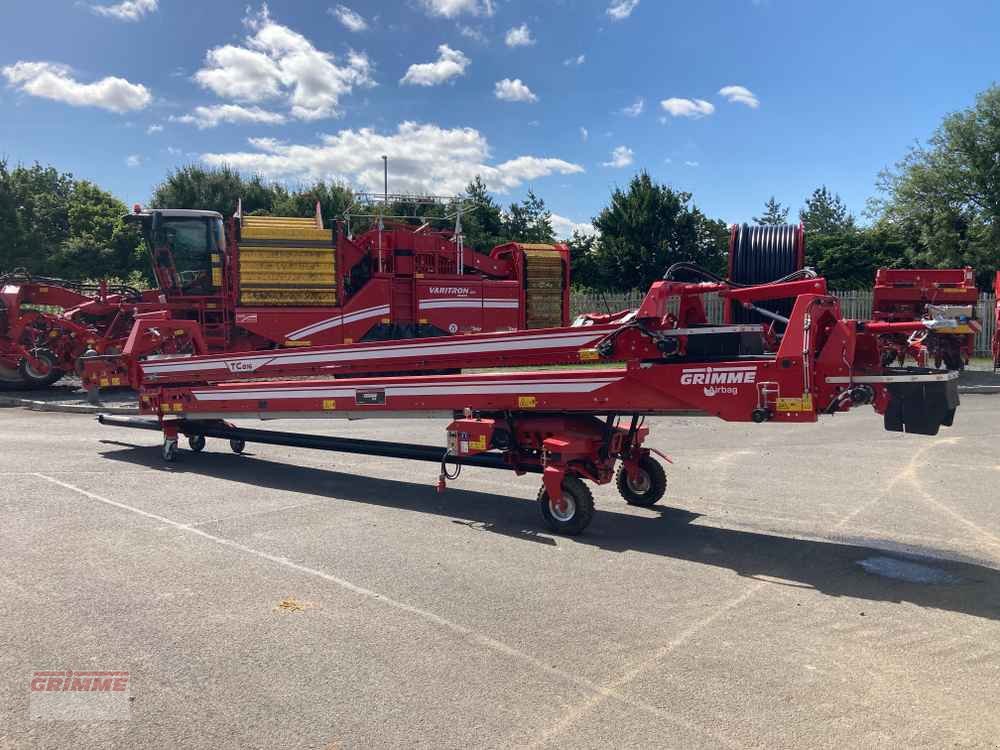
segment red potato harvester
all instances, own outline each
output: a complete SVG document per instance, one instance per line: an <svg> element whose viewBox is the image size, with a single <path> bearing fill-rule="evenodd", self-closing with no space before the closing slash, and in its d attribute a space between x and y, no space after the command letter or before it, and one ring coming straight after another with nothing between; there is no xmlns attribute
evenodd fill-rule
<svg viewBox="0 0 1000 750"><path fill-rule="evenodd" d="M210 351L232 352L438 336L559 326L569 324L569 259L566 245L506 243L485 254L465 246L460 232L434 230L426 225L386 224L352 237L340 221L335 228L325 228L318 210L315 218L235 216L227 222L215 211L136 209L125 221L138 225L149 254L158 289L142 292L126 288L91 287L18 273L0 278L0 382L18 386L45 387L78 368L81 355L116 358L129 344L132 356L200 351L195 338ZM113 376L97 381L98 386L115 386L126 382ZM143 332L129 339L135 321L142 321Z"/></svg>
<svg viewBox="0 0 1000 750"><path fill-rule="evenodd" d="M139 360L121 356L118 370L138 391L142 418L99 417L104 424L155 430L163 434L162 458L175 461L181 434L195 453L204 449L207 437L228 439L233 450L241 453L247 441L440 462L440 488L466 464L543 475L538 500L544 521L556 533L577 534L589 525L595 505L585 480L600 484L614 481L627 503L648 507L663 498L667 480L656 450L646 447L648 416L704 415L731 421L808 423L867 403L884 416L885 429L931 435L952 423L958 403L957 373L883 366L878 341L885 323L843 320L838 300L827 293L825 280L805 268L768 283L746 285L724 280L687 264L677 264L649 289L639 308L627 316L586 325L403 342L372 342L236 355L206 355ZM446 448L236 427L231 420L306 418L438 417L448 420ZM708 323L702 299L717 293L735 310L759 316L765 322ZM517 366L606 362L610 367L519 371ZM458 368L505 368L464 374L433 374ZM787 239L773 238L775 251L790 248ZM788 305L788 315L769 308Z"/></svg>

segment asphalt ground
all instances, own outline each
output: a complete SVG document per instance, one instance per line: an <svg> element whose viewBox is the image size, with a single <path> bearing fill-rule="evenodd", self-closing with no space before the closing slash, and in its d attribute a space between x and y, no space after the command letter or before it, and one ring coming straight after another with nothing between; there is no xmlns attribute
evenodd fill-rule
<svg viewBox="0 0 1000 750"><path fill-rule="evenodd" d="M435 493L436 465L260 445L234 456L220 440L172 465L161 464L157 434L99 426L92 417L0 409L0 748L368 748L372 747L967 748L1000 748L1000 513L1000 402L994 396L964 396L954 427L932 437L887 433L869 408L804 426L728 424L709 419L653 420L651 445L674 456L664 508L627 507L611 486L596 488L598 514L585 536L561 539L545 532L534 500L538 478L468 468L444 495ZM29 680L35 669L129 670L132 719L124 721L44 721L29 718ZM283 422L276 428L435 444L443 442L442 422L374 420L351 423Z"/></svg>

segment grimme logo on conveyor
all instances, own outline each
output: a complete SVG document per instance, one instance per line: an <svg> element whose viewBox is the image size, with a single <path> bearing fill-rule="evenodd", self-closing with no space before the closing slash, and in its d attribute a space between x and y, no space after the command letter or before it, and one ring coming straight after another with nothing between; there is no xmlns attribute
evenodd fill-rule
<svg viewBox="0 0 1000 750"><path fill-rule="evenodd" d="M756 367L707 367L698 368L690 368L682 370L680 381L681 385L701 385L705 386L741 384L754 384L756 380Z"/></svg>

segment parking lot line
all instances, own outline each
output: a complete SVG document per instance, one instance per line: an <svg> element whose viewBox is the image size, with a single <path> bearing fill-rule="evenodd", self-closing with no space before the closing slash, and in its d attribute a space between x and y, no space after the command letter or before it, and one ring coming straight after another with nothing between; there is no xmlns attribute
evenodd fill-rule
<svg viewBox="0 0 1000 750"><path fill-rule="evenodd" d="M448 619L428 610L397 600L334 575L208 532L191 524L182 523L158 514L107 498L41 472L31 472L32 475L97 502L148 518L212 542L290 569L302 574L320 578L358 595L440 626L487 650L513 658L558 679L594 693L594 705L610 700L652 715L660 719L711 738L725 748L741 747L725 736L643 701L632 698L611 687L602 686L588 679L554 667L527 653L474 629Z"/></svg>
<svg viewBox="0 0 1000 750"><path fill-rule="evenodd" d="M760 580L749 586L737 596L722 604L705 618L694 623L677 636L658 647L652 654L638 664L631 667L615 681L607 685L602 689L613 690L623 688L642 674L651 670L665 657L717 620L724 614L730 613L751 599L767 585L767 580ZM908 480L919 490L923 491L917 479L917 469L925 453L945 444L956 444L959 439L948 437L926 444L914 453L906 465L889 480L881 492L872 499L861 503L833 526L833 530L839 529L877 502L882 501L900 481ZM581 717L602 703L607 699L603 693L595 695L571 709L559 720L527 746L532 748L541 747L568 729Z"/></svg>

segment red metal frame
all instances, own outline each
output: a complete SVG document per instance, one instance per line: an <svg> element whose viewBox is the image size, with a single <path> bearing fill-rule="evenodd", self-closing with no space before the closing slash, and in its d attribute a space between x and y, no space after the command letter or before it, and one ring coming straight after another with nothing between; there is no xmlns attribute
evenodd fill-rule
<svg viewBox="0 0 1000 750"><path fill-rule="evenodd" d="M1000 369L1000 271L997 271L994 284L995 306L994 330L992 342L992 350L994 366L994 370Z"/></svg>
<svg viewBox="0 0 1000 750"><path fill-rule="evenodd" d="M910 356L921 367L931 360L938 369L944 364L950 369L962 369L974 355L976 335L982 326L975 318L979 294L973 269L967 267L962 269L879 269L876 274L872 305L872 320L889 324L879 341L885 364L902 363ZM935 308L954 310L961 308L969 311L942 325L933 320ZM891 324L927 319L928 325L923 331L893 331Z"/></svg>
<svg viewBox="0 0 1000 750"><path fill-rule="evenodd" d="M59 371L73 371L86 351L102 355L127 350L132 355L189 351L188 327L181 327L181 341L161 340L162 349L147 349L151 339L145 339L139 350L128 349L127 335L134 321L149 314L165 314L172 320L197 322L208 351L243 352L285 347L349 344L368 338L390 339L526 329L525 245L510 243L494 248L489 256L465 247L459 269L450 232L426 232L399 225L349 238L339 222L334 231L339 306L268 307L239 304L240 217L229 221L221 283L212 294L186 294L177 286L167 248L150 248L150 258L160 288L135 298L108 293L103 288L91 296L64 287L25 279L0 289L5 314L0 322L0 366L13 374L24 361L39 371L51 365L40 353L47 352ZM348 269L377 252L382 256L383 271L374 273L361 288L348 296L341 269ZM563 278L559 293L563 325L569 324L569 250L561 243L550 250L562 260ZM113 368L92 378L91 384L122 382L127 377ZM28 305L63 307L61 314L28 310Z"/></svg>
<svg viewBox="0 0 1000 750"><path fill-rule="evenodd" d="M940 426L950 424L958 401L952 374L888 371L879 363L879 327L842 319L838 300L826 294L825 280L813 279L733 289L724 283L693 284L670 281L654 282L632 320L589 326L463 336L440 341L382 342L238 356L200 356L143 362L122 356L120 370L140 392L140 412L157 416L165 436L165 456L180 432L236 418L278 419L296 417L459 416L449 427L451 455L459 457L500 450L507 467L517 472L542 471L546 498L554 514L569 507L564 496L569 476L608 483L619 459L629 477L637 476L650 451L642 446L648 432L638 421L645 415L703 414L729 421L815 422L820 414L838 413L867 402L886 417L887 428L935 434ZM707 326L701 296L710 292L743 304L794 297L796 301L780 341L762 325ZM615 368L433 374L449 368L532 364L541 361L556 363L595 361L622 363ZM417 375L354 376L379 370L425 372ZM920 329L920 321L894 324ZM677 298L676 313L668 312ZM745 344L755 351L742 354ZM321 377L343 373L345 378Z"/></svg>

